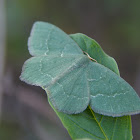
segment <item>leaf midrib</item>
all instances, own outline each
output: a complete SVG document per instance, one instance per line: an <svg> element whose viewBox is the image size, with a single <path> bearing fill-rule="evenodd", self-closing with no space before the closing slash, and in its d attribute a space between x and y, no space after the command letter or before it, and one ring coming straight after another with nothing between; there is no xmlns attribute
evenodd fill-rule
<svg viewBox="0 0 140 140"><path fill-rule="evenodd" d="M99 127L106 139L107 140L109 140L107 136L102 128L100 124L96 118L96 117L93 111L89 105L89 108L93 116Z"/></svg>

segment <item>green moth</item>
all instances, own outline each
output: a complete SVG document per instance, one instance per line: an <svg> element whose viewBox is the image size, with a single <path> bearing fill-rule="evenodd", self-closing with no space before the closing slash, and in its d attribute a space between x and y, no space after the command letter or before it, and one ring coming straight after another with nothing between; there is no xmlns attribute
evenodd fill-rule
<svg viewBox="0 0 140 140"><path fill-rule="evenodd" d="M76 41L76 37L78 38L80 34L76 34L70 37L59 28L51 24L43 22L36 22L33 26L28 42L29 52L33 57L27 60L23 66L22 72L20 78L23 82L24 81L29 84L33 85L40 86L46 91L49 98L52 104L58 111L63 112L69 114L74 114L82 112L86 109L88 105L97 113L109 116L114 116L114 117L126 115L130 115L140 113L140 98L131 86L124 80L115 73L100 63L97 62L101 60L94 60L90 54L90 50L84 49L84 42L80 41L80 39ZM93 40L88 38L87 36L81 35L86 40ZM99 53L95 51L95 55ZM78 44L81 44L81 49ZM91 43L88 41L85 43Z"/></svg>

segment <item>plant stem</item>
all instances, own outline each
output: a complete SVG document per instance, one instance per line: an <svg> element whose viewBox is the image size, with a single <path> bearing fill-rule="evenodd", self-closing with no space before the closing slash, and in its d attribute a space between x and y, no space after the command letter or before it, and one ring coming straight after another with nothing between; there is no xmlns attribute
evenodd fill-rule
<svg viewBox="0 0 140 140"><path fill-rule="evenodd" d="M1 119L2 111L2 103L3 89L2 82L3 84L2 80L3 82L4 67L5 50L5 41L6 29L6 25L5 10L5 2L4 0L0 0L0 117Z"/></svg>

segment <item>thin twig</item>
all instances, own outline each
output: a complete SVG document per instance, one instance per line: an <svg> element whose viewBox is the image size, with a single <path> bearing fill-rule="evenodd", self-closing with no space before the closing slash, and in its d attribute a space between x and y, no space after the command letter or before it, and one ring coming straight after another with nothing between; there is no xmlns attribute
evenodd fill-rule
<svg viewBox="0 0 140 140"><path fill-rule="evenodd" d="M5 8L5 2L4 0L0 0L0 118L2 114L1 111L2 113L2 102L3 90L2 85L4 70L4 65L5 51L5 41L6 27Z"/></svg>

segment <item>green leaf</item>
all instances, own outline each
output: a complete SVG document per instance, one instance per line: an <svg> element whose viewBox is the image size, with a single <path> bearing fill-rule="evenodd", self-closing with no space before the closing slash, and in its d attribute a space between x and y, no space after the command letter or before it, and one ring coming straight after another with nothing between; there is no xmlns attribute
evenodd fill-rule
<svg viewBox="0 0 140 140"><path fill-rule="evenodd" d="M119 72L117 64L115 60L104 52L101 48L99 44L93 39L92 39L89 37L85 35L80 33L75 33L77 34L71 34L70 36L78 45L84 52L87 52L90 56L91 57L97 61L99 63L105 66L110 69L117 74L120 75Z"/></svg>
<svg viewBox="0 0 140 140"><path fill-rule="evenodd" d="M58 115L64 126L68 131L70 135L73 140L78 139L88 139L86 138L93 140L132 140L132 131L131 122L131 118L130 116L116 117L110 117L101 115L93 112L91 108L89 107L83 112L79 114L75 114L71 115L65 114L61 112L59 112L54 108L50 102L49 102L52 107L56 113Z"/></svg>
<svg viewBox="0 0 140 140"><path fill-rule="evenodd" d="M140 112L140 100L138 96L134 90L130 85L117 75L118 71L117 65L112 58L106 55L95 41L85 36L81 35L80 36L76 35L75 39L77 43L61 30L55 26L48 23L40 22L36 22L33 27L29 41L29 49L30 53L34 56L25 62L22 72L21 76L21 80L33 85L41 86L45 89L52 104L57 110L68 114L74 114L82 112L90 105L93 110L97 113L110 116L119 116L135 114ZM87 53L97 60L97 62L92 61L92 59ZM84 53L81 51L80 46L84 51ZM78 40L77 38L83 38ZM116 68L116 74L114 73ZM105 59L107 57L108 61ZM88 55L83 54L85 53Z"/></svg>
<svg viewBox="0 0 140 140"><path fill-rule="evenodd" d="M79 114L70 115L59 112L53 107L50 101L49 102L50 104L62 122L64 126L68 131L73 140L117 140L132 140L132 133L131 118L130 116L116 117L109 117L98 114L92 111L90 107L89 107L83 112ZM77 44L81 47L79 42L78 44L78 40L82 39L84 35L80 34L76 34L79 36L73 35L70 36L77 42ZM114 72L119 73L119 71L116 63L114 59L111 64L112 65L116 66L115 69L113 67ZM111 57L106 56L106 57L103 58L106 60L101 64L106 65L106 63L105 62L110 62ZM101 55L97 55L94 57L93 58L97 60L99 59L102 59L103 56ZM96 51L97 46L92 45L92 52ZM102 52L102 50L100 46L98 46L99 53L100 52ZM91 47L89 46L84 46L87 47ZM94 45L94 40L93 43Z"/></svg>

